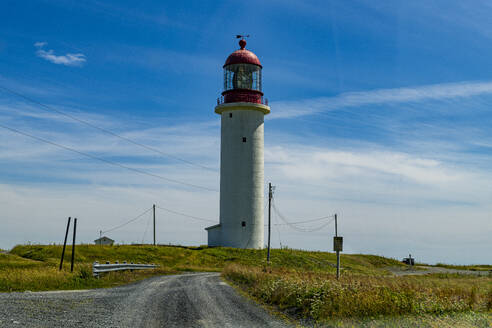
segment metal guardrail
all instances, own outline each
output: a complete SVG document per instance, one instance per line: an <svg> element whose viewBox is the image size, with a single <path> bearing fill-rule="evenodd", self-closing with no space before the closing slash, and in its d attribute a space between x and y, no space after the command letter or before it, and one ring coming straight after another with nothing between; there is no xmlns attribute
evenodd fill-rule
<svg viewBox="0 0 492 328"><path fill-rule="evenodd" d="M130 263L125 262L120 263L117 261L112 265L109 261L102 265L97 261L93 263L93 276L98 277L100 273L116 271L127 270L150 269L156 268L159 265L152 264Z"/></svg>

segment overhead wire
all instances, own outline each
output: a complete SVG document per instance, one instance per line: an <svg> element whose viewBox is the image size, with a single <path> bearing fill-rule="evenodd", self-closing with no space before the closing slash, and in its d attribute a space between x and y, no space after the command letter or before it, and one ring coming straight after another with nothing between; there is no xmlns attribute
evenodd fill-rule
<svg viewBox="0 0 492 328"><path fill-rule="evenodd" d="M152 215L149 215L149 217L147 221L146 227L143 235L142 238L141 244L144 244L144 240L150 224L152 217Z"/></svg>
<svg viewBox="0 0 492 328"><path fill-rule="evenodd" d="M32 135L14 128L8 127L4 125L0 124L0 128L1 127L15 133L23 135L42 142L76 153L80 155L109 164L115 166L129 170L141 174L149 176L177 184L179 184L204 190L218 192L218 190L202 186L181 181L169 178L140 169L131 167L114 161L109 160L80 151L67 146L62 145L48 140L43 138Z"/></svg>
<svg viewBox="0 0 492 328"><path fill-rule="evenodd" d="M156 208L169 212L175 214L190 218L197 220L216 223L218 222L215 220L195 216L187 214L173 210L156 205Z"/></svg>
<svg viewBox="0 0 492 328"><path fill-rule="evenodd" d="M277 231L279 241L280 249L282 249L282 241L281 239L280 230L278 226L279 225L278 222L277 224L278 220L275 215L275 210L273 214L274 222L276 222L276 224L274 224L274 227Z"/></svg>
<svg viewBox="0 0 492 328"><path fill-rule="evenodd" d="M272 202L272 206L274 210L274 211L283 222L287 225L294 230L301 232L313 232L322 229L327 226L336 219L334 217L330 220L328 222L324 223L321 225L314 228L309 229L297 227L295 223L291 222L284 217L280 212L273 201ZM329 218L331 216L329 216L325 218Z"/></svg>
<svg viewBox="0 0 492 328"><path fill-rule="evenodd" d="M327 216L315 219L300 221L290 222L289 220L289 224L301 224L315 222L325 220L329 218L334 218L334 215L330 215L328 216ZM281 225L285 225L283 224L278 224Z"/></svg>
<svg viewBox="0 0 492 328"><path fill-rule="evenodd" d="M152 210L152 207L146 210L142 213L135 217L129 220L124 223L107 230L100 232L103 233L107 233L116 230L125 226L128 224L133 222L137 220L147 213Z"/></svg>
<svg viewBox="0 0 492 328"><path fill-rule="evenodd" d="M76 121L85 125L93 128L105 133L126 141L140 147L144 148L148 150L173 159L190 165L211 171L215 172L219 171L217 169L208 167L200 164L195 163L185 159L161 151L155 148L141 143L120 135L109 130L98 126L85 120L79 118L75 116L64 112L33 99L18 92L10 89L6 87L0 85L0 89L8 92L24 99L39 106L44 110L49 112L52 111Z"/></svg>

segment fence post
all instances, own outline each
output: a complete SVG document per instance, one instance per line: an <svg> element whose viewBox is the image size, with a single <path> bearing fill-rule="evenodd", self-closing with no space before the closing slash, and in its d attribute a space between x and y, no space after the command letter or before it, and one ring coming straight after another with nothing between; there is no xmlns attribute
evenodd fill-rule
<svg viewBox="0 0 492 328"><path fill-rule="evenodd" d="M98 260L97 262L96 260L93 264L93 268L92 266L93 270L92 269L93 273L93 276L99 278L99 274L97 272L96 266L100 265L99 264Z"/></svg>
<svg viewBox="0 0 492 328"><path fill-rule="evenodd" d="M67 238L69 230L70 223L71 219L71 217L68 218L68 219L66 231L62 252L60 263L59 270L62 270L62 268L64 257L66 246Z"/></svg>
<svg viewBox="0 0 492 328"><path fill-rule="evenodd" d="M74 218L74 222L73 239L72 249L71 264L71 272L73 272L74 263L75 253L76 234L77 218Z"/></svg>

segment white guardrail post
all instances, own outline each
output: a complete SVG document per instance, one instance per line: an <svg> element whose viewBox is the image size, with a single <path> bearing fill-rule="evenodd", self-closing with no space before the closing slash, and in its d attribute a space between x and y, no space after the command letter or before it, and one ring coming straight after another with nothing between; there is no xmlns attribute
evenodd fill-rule
<svg viewBox="0 0 492 328"><path fill-rule="evenodd" d="M154 264L139 264L141 263L134 264L133 262L129 263L126 262L120 263L117 261L112 265L109 261L102 265L97 261L93 263L93 276L98 277L100 273L115 271L128 270L149 269L153 269L158 266Z"/></svg>

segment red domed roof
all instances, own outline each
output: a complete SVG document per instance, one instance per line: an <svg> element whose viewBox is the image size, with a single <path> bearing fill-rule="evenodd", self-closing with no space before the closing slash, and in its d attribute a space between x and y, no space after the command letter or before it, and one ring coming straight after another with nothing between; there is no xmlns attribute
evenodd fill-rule
<svg viewBox="0 0 492 328"><path fill-rule="evenodd" d="M262 66L257 56L252 52L248 50L244 49L246 42L243 38L239 43L241 48L241 49L234 51L227 59L223 67L233 64L253 64L262 67Z"/></svg>

